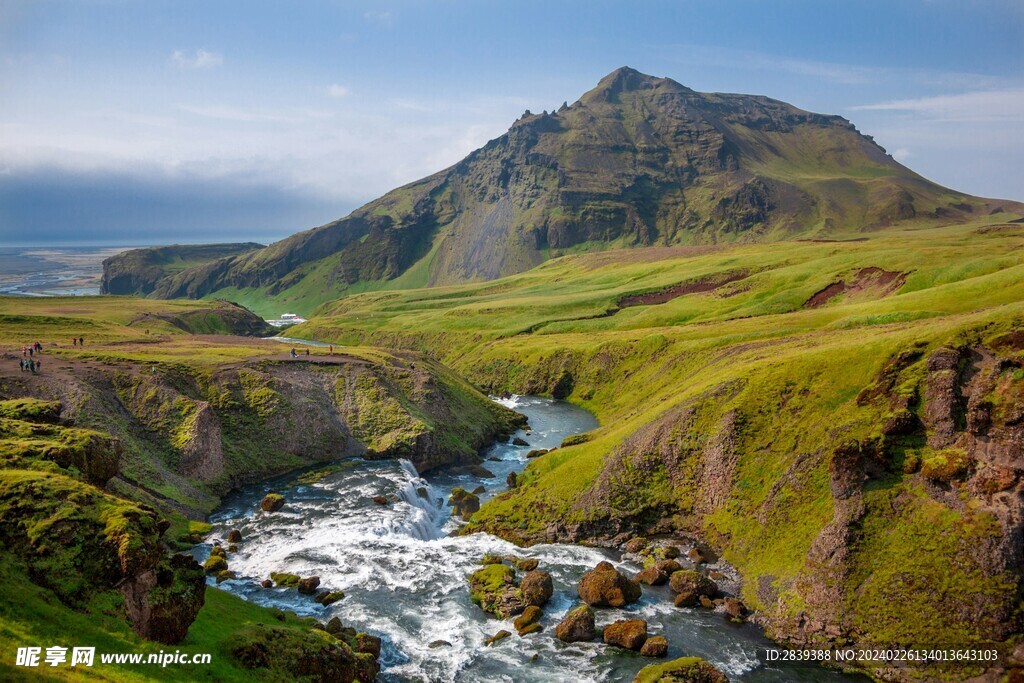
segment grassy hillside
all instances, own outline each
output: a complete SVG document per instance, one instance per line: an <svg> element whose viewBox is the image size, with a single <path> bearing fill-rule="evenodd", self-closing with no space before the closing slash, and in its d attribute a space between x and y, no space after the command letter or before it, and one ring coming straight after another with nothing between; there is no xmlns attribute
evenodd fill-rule
<svg viewBox="0 0 1024 683"><path fill-rule="evenodd" d="M1019 636L1020 538L1024 385L1024 226L1012 215L994 215L967 225L884 231L854 241L797 241L780 244L646 249L564 257L522 274L483 284L355 296L324 306L316 318L291 333L338 342L401 345L433 353L479 385L495 391L536 392L565 397L596 412L603 425L584 440L532 461L517 489L486 504L471 524L526 543L558 539L612 542L637 533L692 533L708 540L745 574L744 597L775 637L794 643L929 644L1003 641L1009 649ZM955 680L963 669L931 672Z"/></svg>
<svg viewBox="0 0 1024 683"><path fill-rule="evenodd" d="M76 297L55 299L0 298L0 678L15 680L36 676L12 666L17 646L94 645L103 653L152 653L161 651L213 654L213 664L201 667L96 666L80 677L67 666L43 671L43 679L155 680L370 680L377 669L372 640L344 631L329 636L312 622L253 606L212 589L205 592L204 571L189 558L169 554L193 545L207 526L199 522L231 488L309 465L355 456L407 458L421 471L447 464L479 463L478 451L500 434L511 432L524 418L492 402L439 363L414 352L349 347L335 354L318 347L293 359L284 343L223 333L262 329L262 322L249 311L224 302L159 302L121 297ZM19 367L28 358L42 365L33 372ZM39 342L43 350L28 357L25 346Z"/></svg>

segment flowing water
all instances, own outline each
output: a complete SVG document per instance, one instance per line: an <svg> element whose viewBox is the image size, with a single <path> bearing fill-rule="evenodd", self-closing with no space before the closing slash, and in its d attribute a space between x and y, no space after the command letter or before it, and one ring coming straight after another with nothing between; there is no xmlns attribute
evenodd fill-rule
<svg viewBox="0 0 1024 683"><path fill-rule="evenodd" d="M208 541L224 540L229 530L239 528L244 540L228 560L240 579L225 581L220 587L255 602L313 616L324 622L336 615L346 624L382 637L381 681L631 681L638 669L657 661L595 642L566 644L553 638L554 626L578 601L575 588L581 575L602 560L609 560L630 574L640 569L612 551L561 544L538 545L524 550L491 535L449 536L459 525L443 502L452 486L486 487L482 501L504 490L506 473L523 469L529 449L556 447L566 436L596 428L594 416L568 403L536 397L514 397L500 402L529 416L529 430L517 433L531 446L497 443L487 451L485 466L497 476L492 479L443 475L420 478L408 462L348 460L336 471L312 483L300 483L301 474L236 491L211 518L214 530ZM837 681L845 677L819 668L782 666L764 661L765 648L772 646L754 625L731 625L722 615L701 609L675 609L668 587L644 587L643 599L626 609L598 609L598 626L635 615L647 620L650 634L667 636L670 658L699 655L719 667L734 681ZM552 576L556 592L544 609L543 633L505 639L490 648L483 641L502 628L515 632L510 619L506 623L486 614L470 602L467 578L485 552L534 557ZM291 588L262 589L258 584L273 571L320 576L322 588L345 591L346 598L326 608ZM262 495L272 489L286 496L284 510L267 515L257 508ZM374 495L389 495L394 502L382 507L371 500ZM197 557L206 558L210 545L196 547Z"/></svg>

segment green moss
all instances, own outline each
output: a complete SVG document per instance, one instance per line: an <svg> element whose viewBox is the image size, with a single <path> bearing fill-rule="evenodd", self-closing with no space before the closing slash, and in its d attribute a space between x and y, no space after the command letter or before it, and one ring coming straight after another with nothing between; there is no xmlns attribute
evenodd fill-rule
<svg viewBox="0 0 1024 683"><path fill-rule="evenodd" d="M270 575L271 580L273 580L277 586L290 587L297 587L301 579L298 575L289 573L278 573L272 572Z"/></svg>
<svg viewBox="0 0 1024 683"><path fill-rule="evenodd" d="M660 664L648 665L639 671L633 683L724 683L727 679L716 670L712 665L697 657L682 657Z"/></svg>
<svg viewBox="0 0 1024 683"><path fill-rule="evenodd" d="M963 477L971 468L974 460L964 451L959 449L944 449L933 454L921 461L921 473L928 478L936 481L947 482Z"/></svg>

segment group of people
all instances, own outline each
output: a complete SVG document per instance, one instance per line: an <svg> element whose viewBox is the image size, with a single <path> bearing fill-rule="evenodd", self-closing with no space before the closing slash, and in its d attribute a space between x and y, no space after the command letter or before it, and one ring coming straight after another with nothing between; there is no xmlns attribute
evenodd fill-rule
<svg viewBox="0 0 1024 683"><path fill-rule="evenodd" d="M22 357L19 362L21 372L30 372L34 375L41 370L41 361L37 360L36 356L42 352L43 348L40 342L34 342L33 344L22 347Z"/></svg>

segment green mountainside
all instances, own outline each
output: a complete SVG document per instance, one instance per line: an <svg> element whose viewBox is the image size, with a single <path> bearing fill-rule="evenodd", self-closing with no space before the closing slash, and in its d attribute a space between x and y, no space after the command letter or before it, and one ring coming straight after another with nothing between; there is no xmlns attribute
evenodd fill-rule
<svg viewBox="0 0 1024 683"><path fill-rule="evenodd" d="M565 541L617 546L635 535L692 535L705 540L744 574L743 598L772 637L791 645L924 646L998 642L1007 668L1021 637L1022 538L1024 528L1024 224L1017 215L995 215L961 226L875 232L865 239L620 250L558 258L528 272L486 283L352 296L324 306L312 320L289 331L293 336L414 349L433 355L487 391L553 395L595 411L603 425L530 462L514 489L483 505L469 525L524 544ZM867 664L883 680L965 680L988 667L953 665L887 673Z"/></svg>
<svg viewBox="0 0 1024 683"><path fill-rule="evenodd" d="M448 169L393 191L333 223L294 235L260 250L206 262L159 279L151 295L157 298L227 297L268 316L286 310L306 315L319 303L361 291L442 285L487 280L522 272L558 255L615 248L689 244L775 241L799 235L810 237L853 236L905 222L943 224L962 221L1014 203L978 199L932 184L895 161L842 117L813 114L761 96L699 93L666 78L654 78L625 67L610 74L576 102L549 113L525 114L504 134Z"/></svg>

